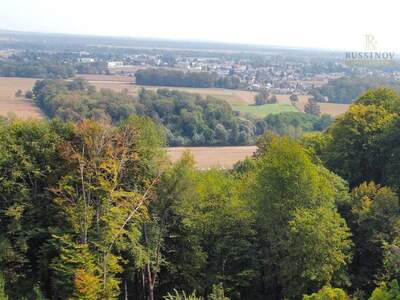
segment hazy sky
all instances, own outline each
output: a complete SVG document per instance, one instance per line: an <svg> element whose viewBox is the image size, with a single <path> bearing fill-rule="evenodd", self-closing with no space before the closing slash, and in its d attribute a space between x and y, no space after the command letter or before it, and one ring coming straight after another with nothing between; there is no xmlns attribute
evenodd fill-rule
<svg viewBox="0 0 400 300"><path fill-rule="evenodd" d="M247 43L271 45L341 49L364 49L364 34L373 34L378 41L378 49L382 51L393 51L400 52L400 37L398 33L400 14L400 1L396 0L363 1L347 0L280 0L274 1L260 0L92 0L0 0L0 29L48 32L145 37L149 37Z"/></svg>

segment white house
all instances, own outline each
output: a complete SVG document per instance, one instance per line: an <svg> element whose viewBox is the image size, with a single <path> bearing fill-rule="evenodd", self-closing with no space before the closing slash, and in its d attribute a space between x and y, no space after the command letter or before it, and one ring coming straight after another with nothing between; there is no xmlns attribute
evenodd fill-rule
<svg viewBox="0 0 400 300"><path fill-rule="evenodd" d="M121 61L111 61L107 63L108 68L122 67L123 66L123 62Z"/></svg>

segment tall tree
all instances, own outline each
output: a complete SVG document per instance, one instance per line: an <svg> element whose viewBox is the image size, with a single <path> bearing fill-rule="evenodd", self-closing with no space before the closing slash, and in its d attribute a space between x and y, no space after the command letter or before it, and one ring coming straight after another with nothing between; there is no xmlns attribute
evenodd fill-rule
<svg viewBox="0 0 400 300"><path fill-rule="evenodd" d="M399 206L399 200L396 194L389 188L380 186L371 182L369 183L364 183L352 190L351 197L351 207L347 219L349 225L352 230L355 247L353 264L350 265L352 276L353 289L359 288L370 293L375 286L375 282L384 271L384 247L385 243L391 244L396 237L397 227L400 221ZM368 259L373 256L375 259Z"/></svg>
<svg viewBox="0 0 400 300"><path fill-rule="evenodd" d="M267 140L263 151L259 153L259 160L254 180L255 185L250 185L251 189L249 193L253 195L258 227L258 234L262 239L263 275L265 294L274 299L278 299L283 295L291 297L295 297L320 288L324 285L330 283L337 273L342 273L341 271L350 258L349 249L349 233L346 225L339 215L335 212L336 189L328 179L327 174L321 167L314 164L304 149L298 144L288 138L271 137ZM291 258L303 263L297 270ZM317 261L319 257L331 257L323 263ZM314 243L322 245L326 242L327 247L310 246ZM330 232L329 238L321 232ZM303 234L302 238L298 237Z"/></svg>
<svg viewBox="0 0 400 300"><path fill-rule="evenodd" d="M44 258L46 245L51 237L52 232L59 226L60 220L52 203L49 188L57 182L64 170L64 165L57 150L64 138L70 134L70 126L55 122L50 123L37 121L13 121L13 122L0 126L0 198L0 268L3 272L6 284L10 292L9 296L15 299L26 296L30 296L34 286L39 282L46 286L46 292L50 292L49 284L50 276L47 259L51 259L51 254Z"/></svg>
<svg viewBox="0 0 400 300"><path fill-rule="evenodd" d="M255 96L255 104L258 105L263 105L268 103L270 95L269 94L267 90L263 89L264 90L260 90Z"/></svg>
<svg viewBox="0 0 400 300"><path fill-rule="evenodd" d="M76 126L74 139L64 144L62 151L63 158L70 163L69 170L60 180L53 190L56 196L56 201L66 221L66 227L62 235L55 237L61 255L53 264L58 294L63 297L74 295L78 298L91 299L113 299L119 295L120 279L116 276L122 272L123 262L120 253L139 243L140 233L138 228L140 220L146 217L146 203L152 199L152 191L158 181L157 168L161 143L146 119L134 118L116 128L85 121ZM67 278L70 284L65 285ZM141 255L139 250L136 254Z"/></svg>
<svg viewBox="0 0 400 300"><path fill-rule="evenodd" d="M320 116L321 112L320 111L320 107L316 101L312 98L309 98L307 103L304 108L304 112L317 116Z"/></svg>
<svg viewBox="0 0 400 300"><path fill-rule="evenodd" d="M382 107L373 105L366 106L359 104L355 104L350 107L349 111L335 121L333 125L327 132L333 137L326 150L326 163L329 168L348 180L352 187L364 181L374 181L380 183L383 177L381 147L378 141L382 135L395 118L396 114L389 112Z"/></svg>
<svg viewBox="0 0 400 300"><path fill-rule="evenodd" d="M294 105L299 101L299 98L297 94L291 94L289 98L293 106Z"/></svg>

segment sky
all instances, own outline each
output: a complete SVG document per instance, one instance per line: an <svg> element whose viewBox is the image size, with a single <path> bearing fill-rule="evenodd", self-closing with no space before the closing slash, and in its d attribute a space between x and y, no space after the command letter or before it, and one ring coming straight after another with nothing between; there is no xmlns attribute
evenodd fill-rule
<svg viewBox="0 0 400 300"><path fill-rule="evenodd" d="M86 34L100 35L156 38L253 44L310 48L320 48L336 50L351 49L360 51L365 49L365 35L374 35L378 51L400 52L400 38L398 34L400 1L396 0L360 0L279 0L275 1L267 0L0 0L0 29L40 32Z"/></svg>

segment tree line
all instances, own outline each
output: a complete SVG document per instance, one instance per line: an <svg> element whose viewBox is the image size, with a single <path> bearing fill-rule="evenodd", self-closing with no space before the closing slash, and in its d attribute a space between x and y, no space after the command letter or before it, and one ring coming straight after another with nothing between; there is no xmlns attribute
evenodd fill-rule
<svg viewBox="0 0 400 300"><path fill-rule="evenodd" d="M354 101L365 92L369 89L384 86L390 87L400 92L400 85L398 80L387 78L373 76L359 77L343 77L331 80L326 84L322 86L311 89L310 94L314 97L315 101L322 102L328 101L334 103L339 103L350 104Z"/></svg>
<svg viewBox="0 0 400 300"><path fill-rule="evenodd" d="M237 89L242 86L239 78L233 75L221 76L213 72L187 72L176 70L157 68L159 69L147 69L139 70L135 73L136 83L140 85L166 86L179 87L186 87L209 88L214 87L232 89Z"/></svg>
<svg viewBox="0 0 400 300"><path fill-rule="evenodd" d="M299 112L284 112L286 113L275 114L271 114L265 117L265 118L261 124L264 132L269 131L279 135L285 135L290 136L296 138L300 138L305 134L309 132L316 132L323 131L329 127L333 121L332 117L329 115L322 115L320 118L312 114L308 114Z"/></svg>
<svg viewBox="0 0 400 300"><path fill-rule="evenodd" d="M52 55L45 52L31 53L27 51L17 55L17 54L10 57L6 60L0 62L0 76L7 77L17 77L40 78L62 78L64 79L73 77L77 74L103 74L107 72L107 68L106 63L102 61L89 63L81 63L76 61L76 58L71 55L65 54L54 54Z"/></svg>
<svg viewBox="0 0 400 300"><path fill-rule="evenodd" d="M26 62L22 62L2 61L0 64L0 76L5 77L17 77L40 78L68 78L73 77L76 73L75 69L69 65L65 65L61 63L56 63Z"/></svg>
<svg viewBox="0 0 400 300"><path fill-rule="evenodd" d="M348 268L351 275L351 293L367 295L380 283L383 290L374 292L372 299L396 299L399 295L399 288L396 282L391 281L400 279L399 275L400 249L398 230L399 222L399 201L398 197L399 189L399 111L400 97L395 90L381 87L369 90L359 97L345 114L336 119L326 132L303 138L304 142L325 166L346 180L352 190L351 194L353 198L340 204L338 208L347 221L348 226L352 230L354 247L353 258Z"/></svg>

